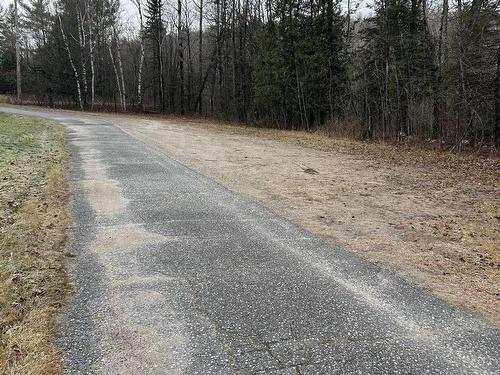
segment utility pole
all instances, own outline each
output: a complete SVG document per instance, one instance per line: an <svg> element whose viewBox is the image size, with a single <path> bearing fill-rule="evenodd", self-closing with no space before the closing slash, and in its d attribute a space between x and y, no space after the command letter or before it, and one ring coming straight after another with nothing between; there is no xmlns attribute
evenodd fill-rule
<svg viewBox="0 0 500 375"><path fill-rule="evenodd" d="M20 53L20 40L18 25L18 13L17 0L14 0L14 21L15 43L16 65L16 85L17 103L22 103L21 90L21 76Z"/></svg>

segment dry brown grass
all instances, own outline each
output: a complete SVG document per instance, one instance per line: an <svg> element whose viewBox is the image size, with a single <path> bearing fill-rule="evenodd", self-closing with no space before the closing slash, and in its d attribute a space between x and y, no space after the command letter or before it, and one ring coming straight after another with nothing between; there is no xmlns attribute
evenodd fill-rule
<svg viewBox="0 0 500 375"><path fill-rule="evenodd" d="M403 165L408 164L415 166L436 166L441 168L458 170L465 169L470 174L484 177L488 176L500 180L498 173L500 169L500 156L498 152L492 151L484 154L484 150L471 149L460 153L452 151L436 149L433 144L402 142L398 143L379 141L367 141L341 137L329 137L323 131L312 132L262 128L258 128L246 125L226 122L214 122L202 119L190 119L189 123L206 128L234 134L257 137L293 143L305 147L328 152L338 152L352 155L356 154L368 157L375 157ZM488 172L497 172L496 176Z"/></svg>
<svg viewBox="0 0 500 375"><path fill-rule="evenodd" d="M56 319L64 304L69 289L65 265L67 234L71 221L68 210L69 199L67 173L69 155L66 147L64 130L62 126L41 121L12 116L0 115L0 245L0 335L0 369L2 374L56 374L61 372L61 351L52 344L56 336Z"/></svg>
<svg viewBox="0 0 500 375"><path fill-rule="evenodd" d="M0 103L4 103L9 104L13 103L12 98L10 96L6 95L0 95Z"/></svg>

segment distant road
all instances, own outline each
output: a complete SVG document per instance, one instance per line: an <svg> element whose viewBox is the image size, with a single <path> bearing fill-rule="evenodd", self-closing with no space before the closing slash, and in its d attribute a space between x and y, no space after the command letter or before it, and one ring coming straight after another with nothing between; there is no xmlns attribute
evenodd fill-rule
<svg viewBox="0 0 500 375"><path fill-rule="evenodd" d="M229 191L218 184L136 140L108 122L93 117L1 107L0 111L54 120L66 124L72 156L71 181L75 224L71 249L78 254L71 267L77 291L63 325L60 345L64 348L67 373L133 374L481 374L495 374L500 367L500 332L487 327L467 314L406 283L395 276L298 228L255 203Z"/></svg>

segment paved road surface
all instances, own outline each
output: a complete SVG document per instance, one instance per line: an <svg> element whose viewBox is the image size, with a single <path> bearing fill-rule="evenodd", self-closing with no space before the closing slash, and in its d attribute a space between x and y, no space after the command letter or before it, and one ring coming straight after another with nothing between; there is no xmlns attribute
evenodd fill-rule
<svg viewBox="0 0 500 375"><path fill-rule="evenodd" d="M404 282L397 277L301 230L253 202L232 192L133 138L108 122L60 112L37 112L0 107L1 111L51 119L67 124L72 155L71 178L75 224L73 246L78 255L71 267L77 291L63 326L61 345L65 351L64 363L68 374L424 374L495 374L500 370L500 331L488 328L465 313Z"/></svg>

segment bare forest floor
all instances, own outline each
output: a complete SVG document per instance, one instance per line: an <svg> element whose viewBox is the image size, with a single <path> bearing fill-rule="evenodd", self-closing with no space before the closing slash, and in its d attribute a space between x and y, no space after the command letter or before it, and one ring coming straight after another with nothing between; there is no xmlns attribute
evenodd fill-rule
<svg viewBox="0 0 500 375"><path fill-rule="evenodd" d="M61 351L53 345L57 332L56 319L64 304L69 289L65 266L67 235L71 222L68 209L69 199L67 172L69 155L67 151L65 131L62 125L22 117L0 114L0 374L58 374L61 369Z"/></svg>
<svg viewBox="0 0 500 375"><path fill-rule="evenodd" d="M298 225L369 260L393 271L413 283L430 290L436 295L486 318L493 325L500 326L500 161L497 157L485 158L472 155L460 155L426 150L410 147L328 138L320 134L264 129L201 120L123 115L95 114L117 125L131 135L213 179L230 189L253 198Z"/></svg>

